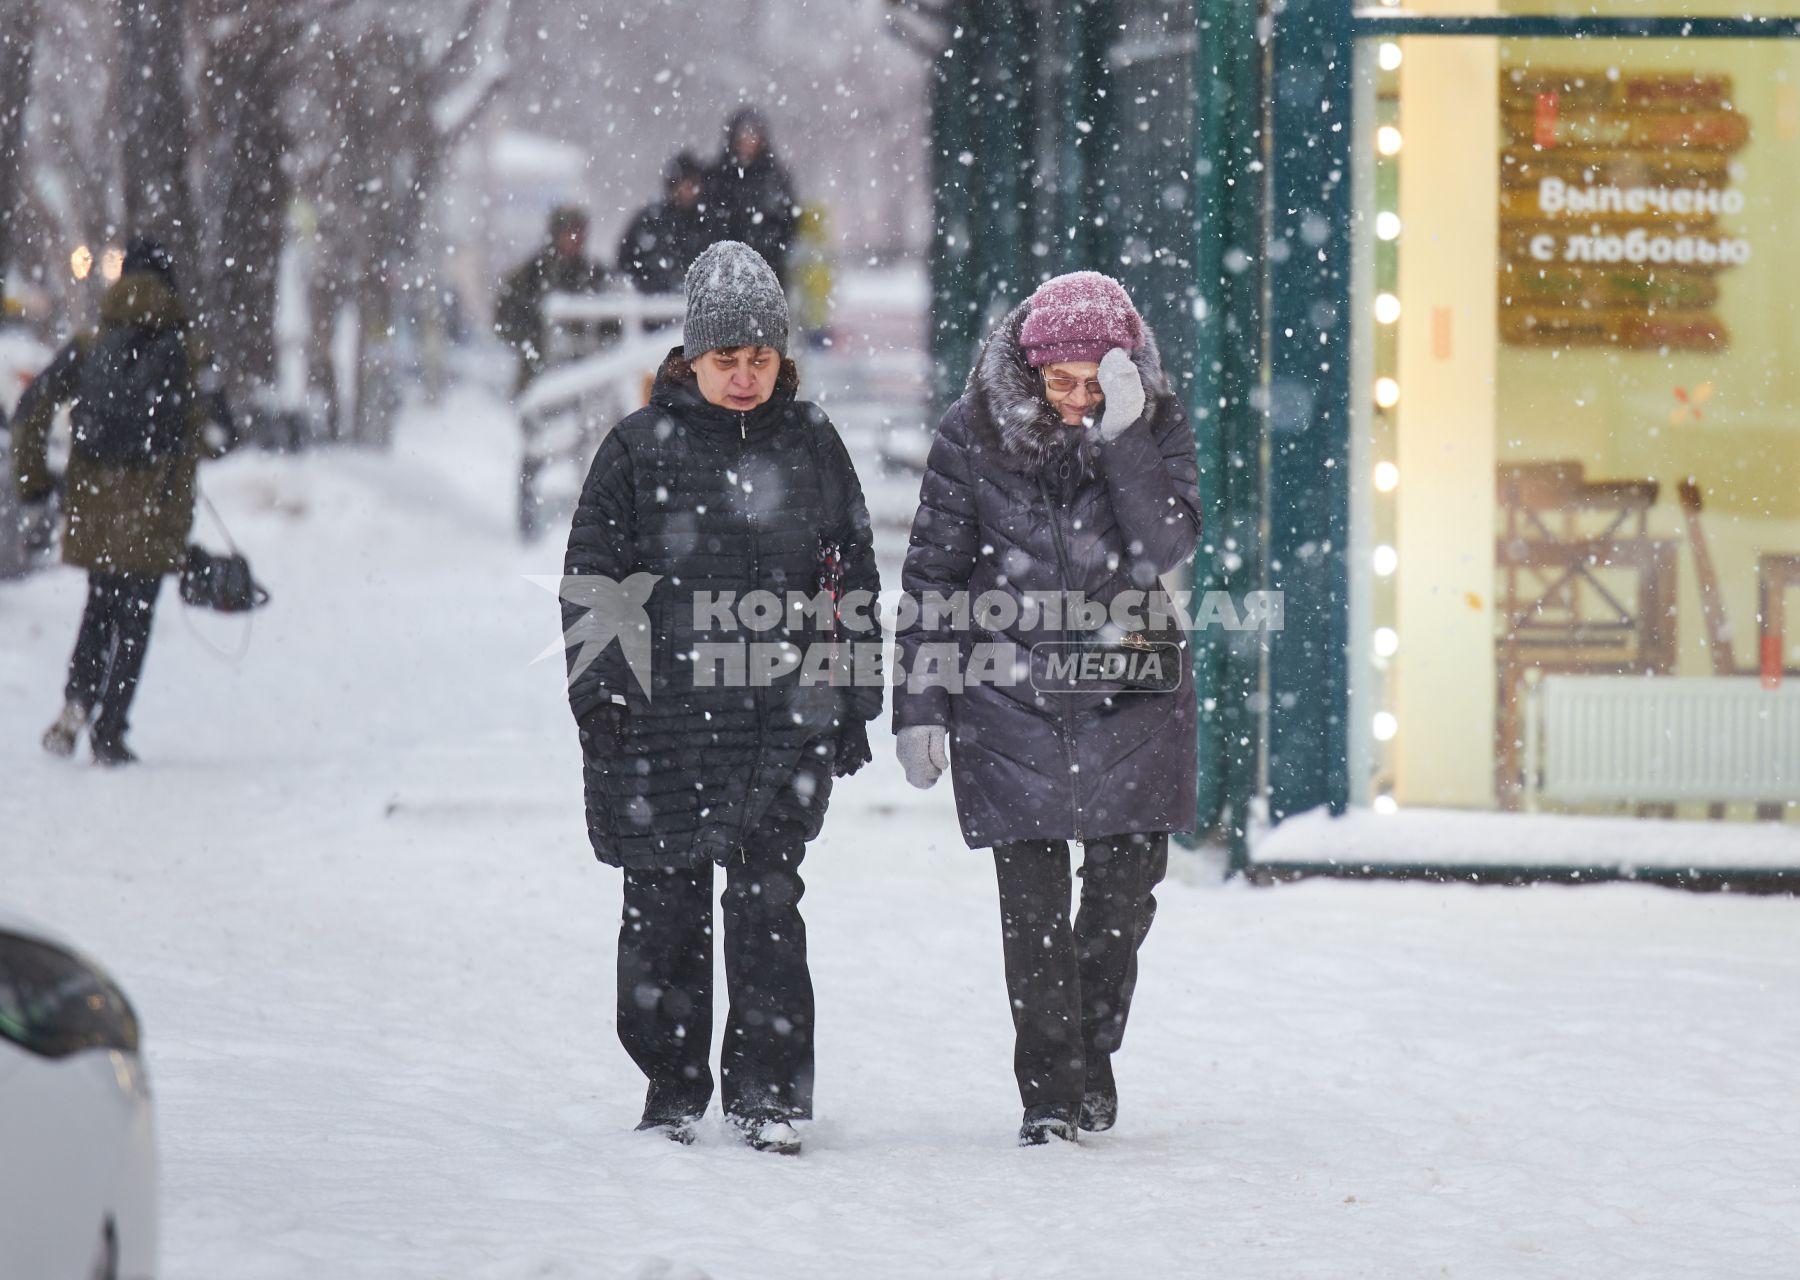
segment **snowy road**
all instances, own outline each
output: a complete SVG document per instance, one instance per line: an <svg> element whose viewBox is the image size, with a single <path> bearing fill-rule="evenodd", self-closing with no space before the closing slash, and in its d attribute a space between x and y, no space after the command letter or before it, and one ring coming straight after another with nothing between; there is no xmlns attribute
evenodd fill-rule
<svg viewBox="0 0 1800 1280"><path fill-rule="evenodd" d="M1266 891L1214 886L1184 861L1165 890L1120 1071L1121 1126L1074 1149L1020 1151L990 864L959 841L947 790L911 792L879 738L877 765L843 786L808 864L807 911L819 997L819 1117L798 1162L754 1154L711 1127L693 1150L633 1134L642 1084L612 1036L611 952L619 878L592 862L581 830L579 767L556 664L530 662L557 635L553 601L523 575L558 572L558 545L523 552L509 540L513 435L487 402L470 393L437 418L412 420L394 457L235 458L206 483L276 596L235 666L208 651L238 644L242 622L182 614L169 588L134 722L143 767L114 775L42 757L35 737L53 713L82 583L65 569L0 588L0 898L75 935L116 969L144 1015L163 1132L166 1275L177 1280L348 1277L1237 1277L1794 1276L1800 1261L1800 908L1790 901L1691 896L1640 888L1489 890L1322 883Z"/></svg>

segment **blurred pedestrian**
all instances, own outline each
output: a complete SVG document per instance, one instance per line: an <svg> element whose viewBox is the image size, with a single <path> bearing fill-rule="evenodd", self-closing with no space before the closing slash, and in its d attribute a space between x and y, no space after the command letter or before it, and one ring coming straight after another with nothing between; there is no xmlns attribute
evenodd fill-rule
<svg viewBox="0 0 1800 1280"><path fill-rule="evenodd" d="M63 560L88 571L87 599L65 685L63 711L42 738L46 751L71 756L81 731L88 728L95 762L116 766L137 760L124 741L130 707L141 675L161 579L183 568L195 501L197 464L202 456L220 457L236 442L230 411L178 291L173 264L161 244L137 237L125 251L120 278L103 295L98 330L73 337L25 390L13 428L13 459L19 494L25 503L47 502L58 484L48 465L47 442L59 406L74 401L69 458L60 486L64 513Z"/></svg>
<svg viewBox="0 0 1800 1280"><path fill-rule="evenodd" d="M724 151L707 176L702 195L709 240L729 239L746 243L768 262L785 288L787 281L798 211L791 178L773 151L767 120L756 107L746 106L737 111L727 123Z"/></svg>
<svg viewBox="0 0 1800 1280"><path fill-rule="evenodd" d="M706 245L705 228L700 206L706 167L692 153L684 150L671 159L664 173L664 198L639 210L620 240L617 266L643 294L675 294L682 289L688 267Z"/></svg>
<svg viewBox="0 0 1800 1280"><path fill-rule="evenodd" d="M604 292L612 281L604 265L586 256L588 218L585 210L567 205L553 209L549 219L547 243L505 278L496 306L494 328L497 335L517 352L518 361L516 389L522 390L546 368L549 356L543 302L552 293L582 294ZM618 335L619 326L613 321L608 330L587 335L597 340ZM585 332L585 326L572 326Z"/></svg>
<svg viewBox="0 0 1800 1280"><path fill-rule="evenodd" d="M793 266L801 328L811 348L829 348L833 343L832 325L835 282L832 258L832 246L827 212L822 205L811 204L803 207L796 227Z"/></svg>
<svg viewBox="0 0 1800 1280"><path fill-rule="evenodd" d="M1159 592L1158 579L1192 554L1200 529L1195 446L1182 405L1160 364L1156 343L1120 284L1094 272L1080 272L1050 280L1003 319L984 344L964 394L945 414L929 456L901 583L907 596L1004 593L1019 602L1017 621L990 634L1032 658L1031 678L1007 684L966 682L961 688L896 686L894 721L901 763L912 785L928 788L950 769L963 836L970 847L992 846L998 877L1005 969L1016 1036L1014 1065L1024 1111L1019 1140L1031 1146L1112 1127L1119 1106L1111 1059L1120 1046L1137 975L1137 954L1155 914L1154 888L1165 872L1168 834L1195 828L1197 706L1178 632L1159 646L1144 632L1109 639L1027 606L1033 595L1114 605L1124 591ZM1039 655L1095 647L1167 657L1180 683L1170 691L1041 679ZM925 642L957 642L948 621L924 616L897 636L897 657L907 671ZM1071 839L1083 841L1079 910L1071 926Z"/></svg>
<svg viewBox="0 0 1800 1280"><path fill-rule="evenodd" d="M746 632L699 605L696 588L714 600L828 591L838 600L879 590L869 517L848 451L822 410L798 399L786 300L769 264L743 243L721 241L704 251L687 272L683 344L667 354L647 407L626 417L603 439L573 519L565 565L565 634L579 636L585 614L570 596L652 582L634 643L647 672L627 655L624 619L610 619L622 640L582 666L583 646L571 642L569 697L582 742L589 836L598 859L624 869L624 912L618 940L617 1032L649 1083L640 1127L688 1143L714 1092L711 1069L714 865L725 868L722 933L730 1009L720 1054L725 1116L754 1148L792 1154L801 1148L794 1122L812 1115L814 1002L800 902L804 848L820 832L835 779L855 772L870 759L865 723L880 713L882 688L805 679L806 660L837 642L838 624L784 606L770 628ZM733 681L696 655L724 647L740 648L758 675ZM795 654L803 665L775 675L761 656Z"/></svg>
<svg viewBox="0 0 1800 1280"><path fill-rule="evenodd" d="M552 294L597 294L607 291L614 281L604 266L586 256L588 220L585 210L567 204L551 211L546 245L507 276L496 304L494 331L515 350L518 362L514 394L520 394L552 364L584 356L618 340L624 327L618 319L561 319L552 324L545 314L545 300ZM517 489L518 524L521 536L529 540L540 531L539 475L558 461L567 446L560 433L532 414L520 416L521 450Z"/></svg>

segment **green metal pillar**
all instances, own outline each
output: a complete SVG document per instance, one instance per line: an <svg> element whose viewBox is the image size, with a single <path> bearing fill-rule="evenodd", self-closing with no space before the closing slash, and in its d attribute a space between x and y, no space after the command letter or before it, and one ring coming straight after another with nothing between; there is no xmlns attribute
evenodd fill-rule
<svg viewBox="0 0 1800 1280"><path fill-rule="evenodd" d="M1197 99L1193 155L1196 330L1191 404L1199 453L1205 535L1195 569L1195 591L1226 591L1236 598L1260 585L1263 421L1259 401L1265 339L1263 254L1266 157L1263 144L1266 49L1258 37L1256 0L1196 0L1194 77ZM1261 687L1262 637L1255 633L1210 633L1201 635L1194 678L1201 703L1199 798L1200 820L1241 847L1249 802L1257 790L1259 730L1255 701Z"/></svg>

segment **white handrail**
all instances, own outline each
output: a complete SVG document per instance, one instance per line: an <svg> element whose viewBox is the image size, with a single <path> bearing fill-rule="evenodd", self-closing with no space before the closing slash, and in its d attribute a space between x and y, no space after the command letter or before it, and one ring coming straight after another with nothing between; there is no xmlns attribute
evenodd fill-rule
<svg viewBox="0 0 1800 1280"><path fill-rule="evenodd" d="M520 398L518 407L522 415L533 416L580 399L608 385L654 372L671 346L669 333L660 330L647 333L628 333L606 350L551 368L534 380Z"/></svg>
<svg viewBox="0 0 1800 1280"><path fill-rule="evenodd" d="M685 297L678 294L642 294L631 288L597 293L552 293L545 296L541 311L546 319L554 321L600 322L617 320L634 327L645 321L662 324L681 320L685 313Z"/></svg>

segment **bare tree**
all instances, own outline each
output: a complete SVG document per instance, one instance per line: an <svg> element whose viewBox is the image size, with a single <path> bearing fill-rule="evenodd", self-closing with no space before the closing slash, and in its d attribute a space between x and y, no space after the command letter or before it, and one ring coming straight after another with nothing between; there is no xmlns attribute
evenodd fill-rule
<svg viewBox="0 0 1800 1280"><path fill-rule="evenodd" d="M332 418L332 435L385 446L399 407L400 335L441 326L441 284L435 258L425 248L434 231L429 211L450 152L493 101L507 72L504 51L509 9L506 0L470 0L449 26L435 27L401 3L342 5L312 44L315 54L304 71L304 103L296 110L310 122L314 141L301 144L301 180L314 212L313 332L308 362L310 382ZM340 394L332 352L339 315L354 314L358 352L350 391L353 413L348 425L338 421Z"/></svg>
<svg viewBox="0 0 1800 1280"><path fill-rule="evenodd" d="M187 43L185 29L185 0L118 0L121 64L125 73L116 78L114 87L123 172L125 228L129 235L150 235L163 242L180 265L194 297L204 298L206 270L198 255L199 231L189 173L191 129L186 87Z"/></svg>
<svg viewBox="0 0 1800 1280"><path fill-rule="evenodd" d="M24 173L24 137L26 113L32 82L33 54L37 25L37 0L0 0L0 315L4 312L8 276L11 269L18 213L22 203L21 179Z"/></svg>
<svg viewBox="0 0 1800 1280"><path fill-rule="evenodd" d="M313 5L246 6L239 0L204 0L199 14L205 37L201 116L207 134L201 192L207 212L208 242L217 246L211 295L215 342L234 402L254 412L270 400L277 370L276 311L279 273L293 191L290 134L283 106L294 79L306 27L316 19Z"/></svg>

